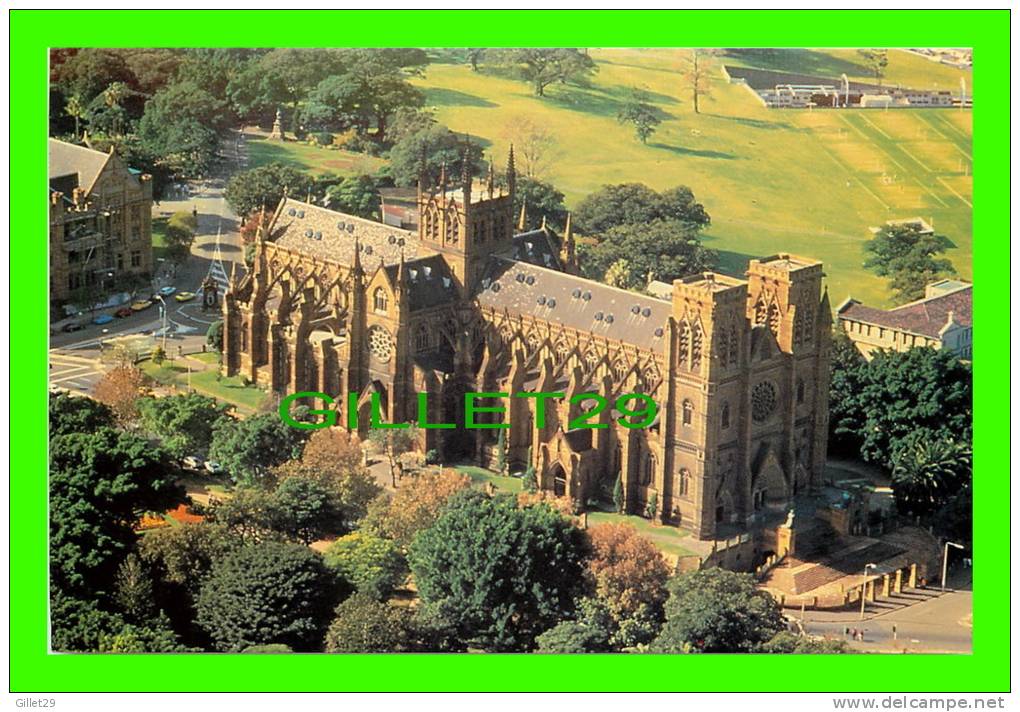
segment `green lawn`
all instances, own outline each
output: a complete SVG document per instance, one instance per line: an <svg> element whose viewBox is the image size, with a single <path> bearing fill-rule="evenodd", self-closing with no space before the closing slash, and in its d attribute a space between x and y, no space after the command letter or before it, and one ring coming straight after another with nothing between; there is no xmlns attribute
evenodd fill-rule
<svg viewBox="0 0 1020 712"><path fill-rule="evenodd" d="M250 414L256 412L266 398L266 392L254 386L245 386L238 376L216 378L217 372L214 368L206 371L192 371L190 378L190 386L195 391L235 406L242 412ZM162 366L158 366L149 359L138 365L142 371L159 383L166 385L175 385L181 389L187 389L189 382L187 367L165 361Z"/></svg>
<svg viewBox="0 0 1020 712"><path fill-rule="evenodd" d="M589 89L553 84L544 98L535 97L526 82L471 71L467 65L430 64L424 78L416 80L441 121L455 131L471 133L502 164L508 144L506 125L519 116L546 127L557 142L541 176L564 192L571 207L602 184L637 180L660 190L682 183L691 187L713 217L705 245L720 252L720 270L741 275L749 258L786 250L823 259L833 305L850 294L873 305L889 304L887 281L862 270L862 244L871 237L868 228L889 219L920 216L930 220L957 245L949 254L963 277L971 275L970 113L956 110L842 111L771 110L763 107L746 87L727 84L718 67L724 63L748 63L748 59L723 56L712 59L711 94L701 100L701 114L695 114L680 73L687 50L661 49L592 49L599 68ZM852 50L794 50L779 53L768 68L806 72L846 71L854 79L870 79ZM900 51L890 51L887 81L920 86L958 87L961 72ZM666 118L646 145L642 145L628 128L617 123L616 114L633 86L643 89Z"/></svg>
<svg viewBox="0 0 1020 712"><path fill-rule="evenodd" d="M503 476L498 475L490 471L480 467L468 465L456 465L452 468L466 474L471 478L473 483L482 486L491 482L498 490L511 493L516 494L522 491L522 482L520 478Z"/></svg>
<svg viewBox="0 0 1020 712"><path fill-rule="evenodd" d="M647 519L634 515L625 515L609 512L594 512L589 512L588 519L589 526L600 523L627 523L635 527L640 534L653 542L662 552L676 556L684 556L696 554L683 545L689 535L674 527L666 526L655 526Z"/></svg>
<svg viewBox="0 0 1020 712"><path fill-rule="evenodd" d="M279 162L316 175L327 173L346 175L374 174L386 161L365 154L325 148L296 141L271 141L263 138L249 137L247 142L249 157L248 165L252 168L274 162Z"/></svg>
<svg viewBox="0 0 1020 712"><path fill-rule="evenodd" d="M166 232L168 217L161 217L159 218L153 218L151 226L153 255L154 261L161 259L166 259L167 255L166 236Z"/></svg>

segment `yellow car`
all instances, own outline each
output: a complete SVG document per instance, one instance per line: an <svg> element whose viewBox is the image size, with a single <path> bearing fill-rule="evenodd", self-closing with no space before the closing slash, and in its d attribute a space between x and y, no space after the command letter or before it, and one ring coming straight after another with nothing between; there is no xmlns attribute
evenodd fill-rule
<svg viewBox="0 0 1020 712"><path fill-rule="evenodd" d="M132 311L139 312L149 308L151 306L151 302L148 300L139 300L132 303L130 307Z"/></svg>
<svg viewBox="0 0 1020 712"><path fill-rule="evenodd" d="M175 300L179 302L186 302L192 300L195 296L194 292L180 292L175 295Z"/></svg>

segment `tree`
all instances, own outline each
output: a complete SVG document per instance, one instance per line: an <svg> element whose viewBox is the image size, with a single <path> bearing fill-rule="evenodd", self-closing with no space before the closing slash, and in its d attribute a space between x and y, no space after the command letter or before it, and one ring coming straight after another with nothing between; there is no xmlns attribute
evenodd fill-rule
<svg viewBox="0 0 1020 712"><path fill-rule="evenodd" d="M844 640L828 640L816 637L799 635L785 630L778 633L762 646L762 652L769 653L792 654L843 654L850 653L851 649Z"/></svg>
<svg viewBox="0 0 1020 712"><path fill-rule="evenodd" d="M362 467L364 456L360 440L356 433L350 433L340 428L327 428L314 431L306 443L302 452L301 461L304 465L317 469L339 480L349 473ZM365 500L365 504L378 493L373 492L371 497Z"/></svg>
<svg viewBox="0 0 1020 712"><path fill-rule="evenodd" d="M109 406L121 423L126 423L134 420L139 414L137 402L142 393L146 383L146 377L140 370L132 366L120 366L104 374L95 387L94 392L95 399Z"/></svg>
<svg viewBox="0 0 1020 712"><path fill-rule="evenodd" d="M599 69L589 55L573 48L522 48L492 51L497 63L507 68L517 76L531 84L537 96L544 97L546 88L553 83L582 82Z"/></svg>
<svg viewBox="0 0 1020 712"><path fill-rule="evenodd" d="M146 432L160 440L165 450L178 459L191 455L207 452L211 444L215 426L225 415L226 407L219 405L215 399L200 394L186 394L156 398L148 397L138 401L138 409L141 416L141 425Z"/></svg>
<svg viewBox="0 0 1020 712"><path fill-rule="evenodd" d="M655 652L673 653L688 652L713 652L736 653L756 652L786 626L780 607L769 594L757 588L754 578L748 574L730 572L719 568L710 568L678 575L672 578L667 585L670 595L665 607L666 621L651 649Z"/></svg>
<svg viewBox="0 0 1020 712"><path fill-rule="evenodd" d="M227 105L193 82L176 82L158 91L147 102L138 127L138 135L143 151L171 167L171 171L182 176L196 176L208 172L216 155L220 134L226 130L233 121Z"/></svg>
<svg viewBox="0 0 1020 712"><path fill-rule="evenodd" d="M408 560L415 577L425 616L448 626L462 642L493 651L526 651L533 648L537 636L573 612L575 599L583 589L583 562L588 550L583 532L545 504L518 509L512 497L504 495L490 498L477 491L468 491L454 497L433 525L417 535L410 548Z"/></svg>
<svg viewBox="0 0 1020 712"><path fill-rule="evenodd" d="M622 474L618 474L615 481L613 489L613 504L617 513L623 513L625 504L622 481Z"/></svg>
<svg viewBox="0 0 1020 712"><path fill-rule="evenodd" d="M137 555L132 553L127 556L118 569L114 584L114 601L119 609L130 622L142 623L155 617L157 613L154 596L152 581Z"/></svg>
<svg viewBox="0 0 1020 712"><path fill-rule="evenodd" d="M522 206L526 204L526 219L525 230L533 230L539 228L543 221L557 229L563 228L566 222L567 212L564 201L564 194L550 184L534 178L524 177L517 177L513 211L514 216L520 214Z"/></svg>
<svg viewBox="0 0 1020 712"><path fill-rule="evenodd" d="M587 625L574 621L563 621L536 637L537 647L537 653L587 653L604 652L607 648L607 642L598 630L594 629Z"/></svg>
<svg viewBox="0 0 1020 712"><path fill-rule="evenodd" d="M922 429L914 432L898 444L892 456L892 478L893 492L898 508L905 513L918 516L929 516L944 507L965 487L970 485L972 474L972 453L969 443L956 441Z"/></svg>
<svg viewBox="0 0 1020 712"><path fill-rule="evenodd" d="M859 456L861 443L859 435L863 413L858 399L864 385L867 363L863 356L841 327L833 329L830 353L829 418L829 428L828 449L829 453L850 457Z"/></svg>
<svg viewBox="0 0 1020 712"><path fill-rule="evenodd" d="M864 61L867 67L881 86L881 82L888 64L888 52L884 49L873 49L863 48L858 50L858 54Z"/></svg>
<svg viewBox="0 0 1020 712"><path fill-rule="evenodd" d="M202 585L197 602L197 621L210 635L217 649L226 652L238 652L252 645L284 644L299 652L319 651L338 593L336 583L318 555L304 546L278 542L264 542L256 546L245 546L214 561L210 574Z"/></svg>
<svg viewBox="0 0 1020 712"><path fill-rule="evenodd" d="M183 489L174 483L175 471L161 451L137 436L104 427L91 432L60 435L50 441L50 549L51 583L54 589L71 593L78 591L93 597L109 591L109 587L122 560L131 549L135 539L133 528L139 516L146 511L165 511L185 501Z"/></svg>
<svg viewBox="0 0 1020 712"><path fill-rule="evenodd" d="M703 247L699 238L699 231L688 224L674 220L658 219L644 225L628 224L612 228L603 234L601 241L595 245L580 245L582 268L585 275L624 288L644 288L650 276L670 282L681 277L710 269L715 259L715 253Z"/></svg>
<svg viewBox="0 0 1020 712"><path fill-rule="evenodd" d="M72 95L67 100L65 107L65 111L69 116L73 117L75 122L74 127L74 139L77 140L81 134L80 129L80 121L85 116L86 108L85 106L77 95Z"/></svg>
<svg viewBox="0 0 1020 712"><path fill-rule="evenodd" d="M270 504L270 493L261 488L243 485L233 490L229 497L212 503L208 511L207 520L221 527L230 534L246 544L255 544L268 540L278 540L283 538L273 528L272 514Z"/></svg>
<svg viewBox="0 0 1020 712"><path fill-rule="evenodd" d="M190 256L197 229L197 219L192 213L185 211L177 211L171 215L167 222L165 234L167 253L170 259L180 265L186 262Z"/></svg>
<svg viewBox="0 0 1020 712"><path fill-rule="evenodd" d="M385 600L390 597L395 589L404 582L408 573L406 560L395 543L366 531L356 531L337 539L324 553L325 563L360 593L377 600Z"/></svg>
<svg viewBox="0 0 1020 712"><path fill-rule="evenodd" d="M370 441L388 457L392 485L396 488L398 466L401 456L414 450L418 439L416 426L402 429L373 429L369 436Z"/></svg>
<svg viewBox="0 0 1020 712"><path fill-rule="evenodd" d="M218 352L223 352L223 320L216 320L208 327L206 337L206 345Z"/></svg>
<svg viewBox="0 0 1020 712"><path fill-rule="evenodd" d="M407 610L382 603L368 596L354 595L339 605L335 612L335 617L328 629L325 639L325 653L392 653L407 652L413 649L413 637Z"/></svg>
<svg viewBox="0 0 1020 712"><path fill-rule="evenodd" d="M112 427L115 422L114 413L109 406L87 397L51 392L49 396L49 432L51 440L61 435L80 433L91 433L105 427Z"/></svg>
<svg viewBox="0 0 1020 712"><path fill-rule="evenodd" d="M301 477L286 477L276 488L267 502L268 522L271 528L283 534L290 539L308 545L315 541L337 533L344 533L346 529L342 513L328 488L317 480Z"/></svg>
<svg viewBox="0 0 1020 712"><path fill-rule="evenodd" d="M574 224L580 233L589 236L601 236L613 227L648 223L657 219L678 221L698 230L708 227L710 219L703 206L696 201L691 190L684 185L659 193L640 183L606 185L583 199L573 214Z"/></svg>
<svg viewBox="0 0 1020 712"><path fill-rule="evenodd" d="M692 49L689 61L683 74L683 78L691 94L695 114L700 113L700 99L709 96L711 88L706 57L712 52L701 49Z"/></svg>
<svg viewBox="0 0 1020 712"><path fill-rule="evenodd" d="M415 186L421 176L424 180L423 188L434 187L439 181L441 170L445 167L448 184L452 187L459 186L464 170L464 162L467 155L469 173L475 177L481 173L482 148L478 145L466 142L444 126L436 124L402 137L394 144L390 152L390 175L396 185L402 187Z"/></svg>
<svg viewBox="0 0 1020 712"><path fill-rule="evenodd" d="M593 553L588 561L588 572L592 579L595 594L605 602L616 632L629 621L637 619L650 622L650 636L644 639L620 641L621 646L649 643L662 619L664 603L667 597L666 584L670 571L660 552L651 541L639 535L634 527L628 524L602 523L588 529Z"/></svg>
<svg viewBox="0 0 1020 712"><path fill-rule="evenodd" d="M923 298L926 285L942 277L956 274L950 259L938 256L955 245L945 236L932 233L926 234L917 224L905 223L886 226L864 245L864 250L871 255L864 263L864 267L873 271L880 276L892 278L891 286L901 303Z"/></svg>
<svg viewBox="0 0 1020 712"><path fill-rule="evenodd" d="M554 156L556 145L556 138L548 128L526 115L514 115L507 120L501 132L504 139L514 147L520 171L522 175L518 177L518 191L521 186L520 177L536 179L541 175Z"/></svg>
<svg viewBox="0 0 1020 712"><path fill-rule="evenodd" d="M236 173L229 180L223 195L233 211L239 215L249 215L263 207L273 211L286 193L302 200L313 185L311 177L292 167L281 163L275 162Z"/></svg>
<svg viewBox="0 0 1020 712"><path fill-rule="evenodd" d="M623 104L617 115L618 122L622 124L631 123L634 127L636 136L643 144L647 144L647 140L656 130L662 120L656 108L647 102L643 93L635 89L628 100Z"/></svg>
<svg viewBox="0 0 1020 712"><path fill-rule="evenodd" d="M834 381L841 387L830 394L831 416L835 421L834 432L852 445L864 460L889 467L898 446L904 439L916 432L930 433L931 437L966 443L971 442L972 422L972 387L970 366L960 361L952 353L920 346L904 352L878 350L870 362L861 362L842 372L834 370Z"/></svg>
<svg viewBox="0 0 1020 712"><path fill-rule="evenodd" d="M480 64L484 60L486 49L484 48L468 48L467 53L467 59L472 69L472 71L477 72Z"/></svg>
<svg viewBox="0 0 1020 712"><path fill-rule="evenodd" d="M375 179L367 175L359 175L342 179L326 191L326 204L330 209L369 219L375 219L379 214L381 203L379 189Z"/></svg>
<svg viewBox="0 0 1020 712"><path fill-rule="evenodd" d="M129 85L134 83L135 77L121 56L114 50L94 48L82 48L64 62L54 66L51 77L54 82L61 90L65 96L78 98L82 106L87 106L110 85L117 82L122 82Z"/></svg>
<svg viewBox="0 0 1020 712"><path fill-rule="evenodd" d="M239 420L231 418L222 418L214 425L212 439L209 449L209 458L220 463L236 483L252 485L265 482L273 467L300 455L303 438L302 432L283 423L277 414L266 413Z"/></svg>
<svg viewBox="0 0 1020 712"><path fill-rule="evenodd" d="M430 470L417 473L406 479L388 501L384 501L381 506L371 507L364 523L365 529L391 539L402 549L406 549L419 531L429 528L440 516L444 507L453 495L470 487L471 480L467 475L448 469L438 473Z"/></svg>

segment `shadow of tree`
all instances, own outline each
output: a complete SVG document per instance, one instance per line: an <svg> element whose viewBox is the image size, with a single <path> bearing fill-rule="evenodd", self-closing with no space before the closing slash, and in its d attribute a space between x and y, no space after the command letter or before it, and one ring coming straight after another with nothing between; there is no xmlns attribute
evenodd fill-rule
<svg viewBox="0 0 1020 712"><path fill-rule="evenodd" d="M436 87L438 88L428 88L425 90L426 96L426 104L437 106L457 106L487 108L493 108L499 105L484 98L456 90Z"/></svg>
<svg viewBox="0 0 1020 712"><path fill-rule="evenodd" d="M707 235L702 235L702 241L706 248L711 249L715 254L714 268L717 272L743 280L750 261L761 256L727 250L719 250L712 247L711 242L715 239Z"/></svg>
<svg viewBox="0 0 1020 712"><path fill-rule="evenodd" d="M705 113L704 116L735 123L754 128L770 130L782 129L787 130L800 130L790 124L782 121L771 121L749 118Z"/></svg>
<svg viewBox="0 0 1020 712"><path fill-rule="evenodd" d="M678 155L685 156L726 160L738 160L739 156L729 153L719 151L688 148L679 146L672 146L656 142L647 144L653 148L657 148L669 151Z"/></svg>

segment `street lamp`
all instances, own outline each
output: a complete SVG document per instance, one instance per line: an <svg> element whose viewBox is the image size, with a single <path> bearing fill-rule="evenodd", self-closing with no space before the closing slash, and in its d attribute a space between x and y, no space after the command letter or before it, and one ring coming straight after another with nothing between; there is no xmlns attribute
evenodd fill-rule
<svg viewBox="0 0 1020 712"><path fill-rule="evenodd" d="M861 599L861 603L860 620L864 620L866 599L867 581L868 572L870 569L877 568L877 565L873 563L869 563L865 565L864 576L865 580L862 582Z"/></svg>
<svg viewBox="0 0 1020 712"><path fill-rule="evenodd" d="M947 567L948 561L948 551L950 546L962 550L966 548L962 545L947 541L944 547L944 554L941 579L941 591L945 592L946 588Z"/></svg>
<svg viewBox="0 0 1020 712"><path fill-rule="evenodd" d="M162 349L165 355L166 351L167 327L167 306L162 296L157 293L156 297L161 304L160 309L160 316L162 323Z"/></svg>

